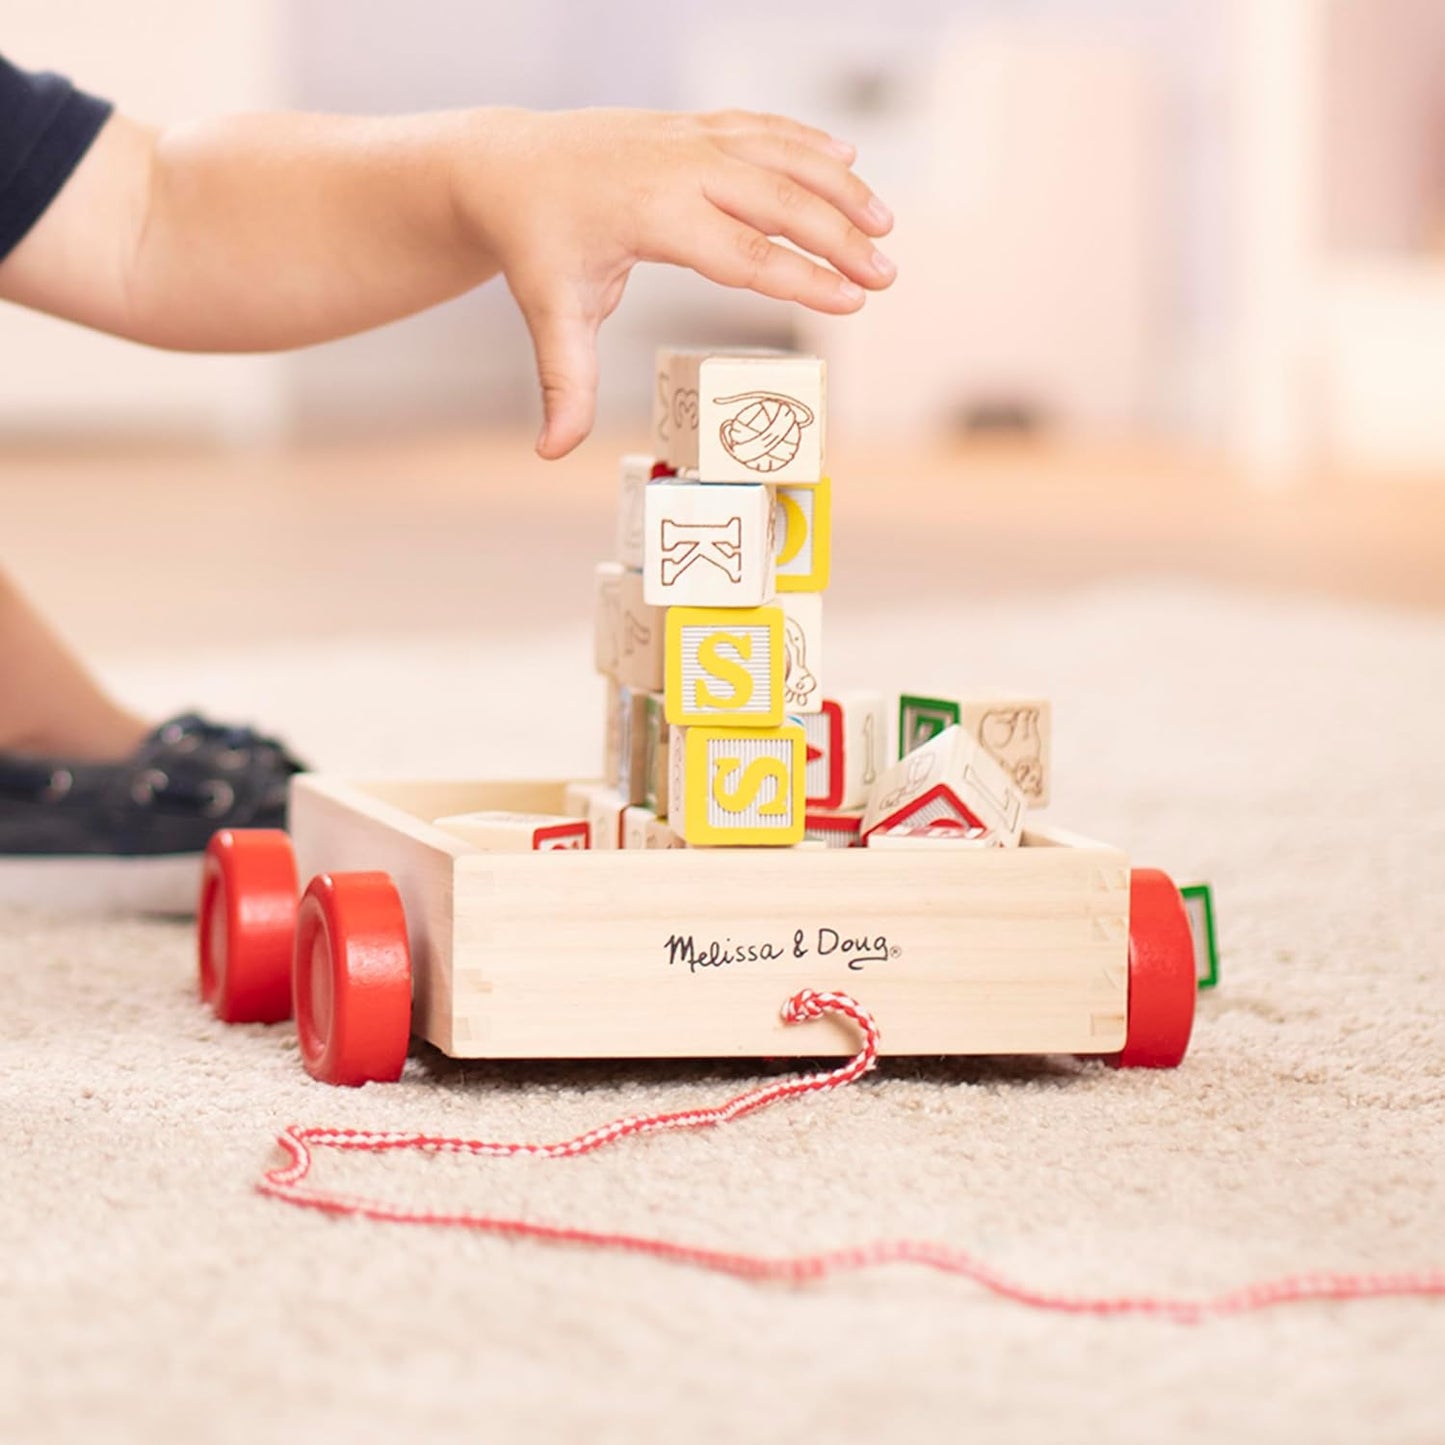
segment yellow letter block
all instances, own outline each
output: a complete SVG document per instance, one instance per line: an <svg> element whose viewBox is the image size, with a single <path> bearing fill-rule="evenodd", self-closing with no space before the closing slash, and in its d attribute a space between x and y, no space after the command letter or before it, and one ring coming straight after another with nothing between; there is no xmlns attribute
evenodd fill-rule
<svg viewBox="0 0 1445 1445"><path fill-rule="evenodd" d="M666 617L665 717L673 725L723 724L738 727L775 727L783 723L785 660L783 611L777 607L734 609L672 607Z"/></svg>
<svg viewBox="0 0 1445 1445"><path fill-rule="evenodd" d="M828 587L830 568L831 507L830 481L826 477L814 485L779 486L775 489L776 591L781 592L821 592Z"/></svg>
<svg viewBox="0 0 1445 1445"><path fill-rule="evenodd" d="M683 809L668 821L689 845L790 845L803 840L805 820L804 806L805 737L801 726L793 724L767 730L692 726L682 731Z"/></svg>

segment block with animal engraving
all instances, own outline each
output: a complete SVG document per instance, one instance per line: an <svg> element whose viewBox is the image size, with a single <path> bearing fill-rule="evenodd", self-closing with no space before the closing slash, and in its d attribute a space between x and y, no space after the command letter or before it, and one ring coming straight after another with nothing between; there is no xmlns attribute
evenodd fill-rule
<svg viewBox="0 0 1445 1445"><path fill-rule="evenodd" d="M774 509L771 489L759 483L714 485L698 482L659 480L647 485L644 509L644 600L654 606L748 607L761 605L774 594Z"/></svg>
<svg viewBox="0 0 1445 1445"><path fill-rule="evenodd" d="M961 726L999 762L1023 793L1031 808L1041 808L1049 802L1051 773L1051 703L1037 694L1014 692L1002 689L972 689L949 698L905 694L899 701L899 756L906 755L954 723Z"/></svg>
<svg viewBox="0 0 1445 1445"><path fill-rule="evenodd" d="M764 348L664 348L657 351L652 413L653 445L659 465L674 471L697 471L699 459L699 384L701 364L711 359L746 363L754 367L790 359L790 352Z"/></svg>
<svg viewBox="0 0 1445 1445"><path fill-rule="evenodd" d="M864 807L874 784L889 761L887 755L888 704L883 694L869 691L844 691L822 701L819 713L801 718L807 740L806 797L809 809L844 810Z"/></svg>
<svg viewBox="0 0 1445 1445"><path fill-rule="evenodd" d="M1005 770L1022 793L1031 809L1046 807L1050 799L1052 718L1050 700L1035 694L1001 691L970 692L960 699L960 723Z"/></svg>
<svg viewBox="0 0 1445 1445"><path fill-rule="evenodd" d="M671 798L668 823L691 846L738 845L781 845L802 842L804 835L803 769L805 744L802 728L795 723L776 728L750 729L698 726L674 729L670 752Z"/></svg>
<svg viewBox="0 0 1445 1445"><path fill-rule="evenodd" d="M615 621L616 631L614 676L622 685L638 691L661 692L664 681L664 642L665 630L664 609L650 605L645 601L642 572L626 569L617 583Z"/></svg>
<svg viewBox="0 0 1445 1445"><path fill-rule="evenodd" d="M773 602L783 613L784 675L784 709L790 715L804 716L818 713L823 703L823 607L821 595L816 593L791 593L778 596Z"/></svg>
<svg viewBox="0 0 1445 1445"><path fill-rule="evenodd" d="M620 563L602 562L595 567L594 612L594 665L597 672L612 678L616 677L620 660L621 620L621 593L626 570Z"/></svg>
<svg viewBox="0 0 1445 1445"><path fill-rule="evenodd" d="M816 593L826 589L830 579L831 553L831 481L825 477L817 483L782 485L775 488L775 561L776 585L779 593Z"/></svg>
<svg viewBox="0 0 1445 1445"><path fill-rule="evenodd" d="M680 725L708 724L767 728L781 725L784 718L784 614L779 606L739 609L676 607L667 609L665 710L668 723Z"/></svg>
<svg viewBox="0 0 1445 1445"><path fill-rule="evenodd" d="M877 829L921 828L946 818L962 825L966 837L995 837L1005 846L1016 846L1021 835L1026 804L1023 795L996 760L960 726L952 726L901 759L880 776L871 791L862 828L864 839Z"/></svg>
<svg viewBox="0 0 1445 1445"><path fill-rule="evenodd" d="M825 364L820 358L803 356L740 357L714 355L700 362L697 385L697 469L703 482L765 480L777 486L820 482L824 476Z"/></svg>
<svg viewBox="0 0 1445 1445"><path fill-rule="evenodd" d="M577 817L496 810L488 810L442 817L435 820L436 826L482 851L546 851L590 848L590 826L584 817Z"/></svg>

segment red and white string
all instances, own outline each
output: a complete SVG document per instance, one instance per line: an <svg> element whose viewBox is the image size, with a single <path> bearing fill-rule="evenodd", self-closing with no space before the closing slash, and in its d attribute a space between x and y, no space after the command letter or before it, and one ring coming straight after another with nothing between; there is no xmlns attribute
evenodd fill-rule
<svg viewBox="0 0 1445 1445"><path fill-rule="evenodd" d="M719 1126L794 1096L825 1092L853 1082L876 1066L879 1032L870 1013L845 993L804 990L789 1000L782 1012L787 1023L801 1023L835 1013L852 1021L862 1035L862 1047L849 1061L828 1072L784 1079L741 1094L718 1106L617 1119L570 1139L547 1144L458 1138L411 1132L381 1132L290 1126L277 1137L290 1162L267 1172L257 1187L261 1193L301 1207L388 1222L462 1228L489 1234L634 1253L754 1281L799 1285L831 1275L894 1263L916 1264L964 1277L997 1296L1038 1309L1093 1316L1146 1315L1182 1323L1252 1312L1287 1303L1359 1300L1392 1296L1445 1296L1445 1269L1364 1273L1319 1272L1288 1275L1198 1297L1133 1294L1090 1296L1037 1288L1003 1274L956 1245L904 1238L876 1240L845 1248L789 1255L768 1255L693 1244L662 1237L466 1211L452 1212L412 1207L307 1185L316 1151L453 1153L485 1158L527 1157L553 1159L580 1156L638 1135Z"/></svg>

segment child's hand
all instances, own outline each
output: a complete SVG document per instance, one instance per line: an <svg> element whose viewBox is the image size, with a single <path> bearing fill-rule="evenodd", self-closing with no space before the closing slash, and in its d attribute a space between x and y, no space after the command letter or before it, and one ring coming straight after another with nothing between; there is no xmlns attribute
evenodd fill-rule
<svg viewBox="0 0 1445 1445"><path fill-rule="evenodd" d="M850 169L854 148L787 118L734 112L701 116L618 110L547 113L488 110L461 118L472 133L456 150L455 198L464 225L501 269L528 323L535 347L546 418L536 449L545 458L561 457L585 438L593 423L597 377L595 338L599 326L618 304L631 269L640 260L689 266L711 280L833 313L849 313L863 305L866 289L883 289L893 280L894 266L871 242L891 229L891 213ZM834 270L770 239L778 235L833 266Z"/></svg>
<svg viewBox="0 0 1445 1445"><path fill-rule="evenodd" d="M281 351L373 328L470 290L502 270L527 320L536 350L546 418L537 450L552 459L576 447L592 426L596 384L595 336L639 259L687 265L714 281L842 314L891 281L894 267L871 244L891 228L891 215L851 171L852 148L789 119L740 113L696 116L608 110L562 113L490 109L380 118L275 113L229 117L155 130L117 114L110 120L55 201L0 267L0 297L157 346L200 351ZM781 236L836 270L769 239Z"/></svg>

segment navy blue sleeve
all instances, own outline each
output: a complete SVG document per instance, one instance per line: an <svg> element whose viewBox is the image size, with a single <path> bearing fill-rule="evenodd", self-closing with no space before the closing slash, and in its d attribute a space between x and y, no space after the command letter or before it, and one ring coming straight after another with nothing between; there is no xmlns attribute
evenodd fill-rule
<svg viewBox="0 0 1445 1445"><path fill-rule="evenodd" d="M63 186L112 112L110 104L75 89L67 80L54 74L22 72L0 56L0 260L4 259L34 225Z"/></svg>

